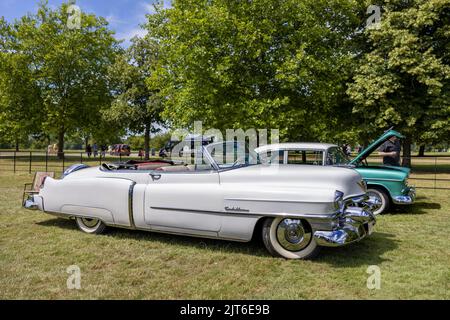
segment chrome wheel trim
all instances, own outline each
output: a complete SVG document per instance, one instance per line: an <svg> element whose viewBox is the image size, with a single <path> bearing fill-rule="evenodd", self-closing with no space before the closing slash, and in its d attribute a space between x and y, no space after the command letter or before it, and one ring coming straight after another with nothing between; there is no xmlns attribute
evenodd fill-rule
<svg viewBox="0 0 450 320"><path fill-rule="evenodd" d="M366 192L369 197L373 197L379 201L379 204L375 205L372 208L374 216L375 215L379 214L382 210L384 206L384 199L379 192L373 191L374 190L370 190Z"/></svg>
<svg viewBox="0 0 450 320"><path fill-rule="evenodd" d="M81 218L81 222L83 223L85 227L90 228L95 228L100 222L99 220L90 218Z"/></svg>
<svg viewBox="0 0 450 320"><path fill-rule="evenodd" d="M307 247L310 242L312 238L312 234L310 231L306 231L300 219L283 219L278 225L276 230L276 234L278 242L284 249L289 251L296 252L301 250Z"/></svg>

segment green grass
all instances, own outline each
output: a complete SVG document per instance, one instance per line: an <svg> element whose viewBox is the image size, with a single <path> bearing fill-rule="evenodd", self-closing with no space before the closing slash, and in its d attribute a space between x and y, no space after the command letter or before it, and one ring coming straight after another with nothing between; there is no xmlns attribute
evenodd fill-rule
<svg viewBox="0 0 450 320"><path fill-rule="evenodd" d="M308 299L450 299L450 293L450 199L450 191L419 191L417 202L414 206L397 208L390 214L380 216L373 235L363 241L346 247L323 249L319 257L312 261L291 261L269 256L261 242L242 243L167 235L118 229L112 229L105 235L88 235L78 231L73 222L41 213L24 210L20 206L22 184L31 180L31 176L27 174L10 174L0 173L0 299L101 299ZM81 290L68 290L66 284L68 275L65 269L71 265L78 265L81 269ZM369 290L366 286L368 265L378 265L381 269L381 290Z"/></svg>

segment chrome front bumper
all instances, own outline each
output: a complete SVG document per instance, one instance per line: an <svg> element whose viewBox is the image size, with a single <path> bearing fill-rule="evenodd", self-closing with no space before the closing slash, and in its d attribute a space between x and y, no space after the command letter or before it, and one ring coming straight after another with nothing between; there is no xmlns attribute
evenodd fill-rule
<svg viewBox="0 0 450 320"><path fill-rule="evenodd" d="M416 193L414 185L410 187L407 187L402 193L405 195L396 196L392 197L393 203L396 204L402 205L406 205L414 203L416 197Z"/></svg>
<svg viewBox="0 0 450 320"><path fill-rule="evenodd" d="M376 221L371 209L367 207L347 207L338 219L338 227L337 225L333 231L314 231L314 239L318 245L332 247L342 246L362 239L371 234Z"/></svg>

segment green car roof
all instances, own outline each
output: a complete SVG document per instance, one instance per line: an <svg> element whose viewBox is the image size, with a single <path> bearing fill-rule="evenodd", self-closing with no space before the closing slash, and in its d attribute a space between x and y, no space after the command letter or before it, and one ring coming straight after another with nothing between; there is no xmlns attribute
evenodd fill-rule
<svg viewBox="0 0 450 320"><path fill-rule="evenodd" d="M385 141L394 136L395 136L400 139L404 138L404 136L398 132L394 130L388 130L376 140L370 144L367 148L360 152L354 159L350 161L350 164L354 164L355 165L362 161L366 158L373 152L379 148Z"/></svg>

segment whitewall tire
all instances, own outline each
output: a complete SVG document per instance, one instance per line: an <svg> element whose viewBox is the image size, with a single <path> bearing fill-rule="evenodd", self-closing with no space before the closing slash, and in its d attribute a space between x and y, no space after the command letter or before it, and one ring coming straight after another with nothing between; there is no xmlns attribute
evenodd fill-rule
<svg viewBox="0 0 450 320"><path fill-rule="evenodd" d="M84 232L86 233L93 234L100 234L104 232L106 228L106 225L101 221L97 219L77 217L76 219L76 223L79 229Z"/></svg>
<svg viewBox="0 0 450 320"><path fill-rule="evenodd" d="M279 217L280 218L268 218L264 221L262 233L263 233L263 241L268 251L274 256L278 256L290 259L310 259L316 256L320 248L316 243L313 237L313 232L309 224L304 220Z"/></svg>
<svg viewBox="0 0 450 320"><path fill-rule="evenodd" d="M386 192L382 190L377 188L369 187L367 191L367 195L370 197L374 197L379 200L380 204L373 208L373 213L374 215L378 215L383 213L389 209L390 203L390 199Z"/></svg>

